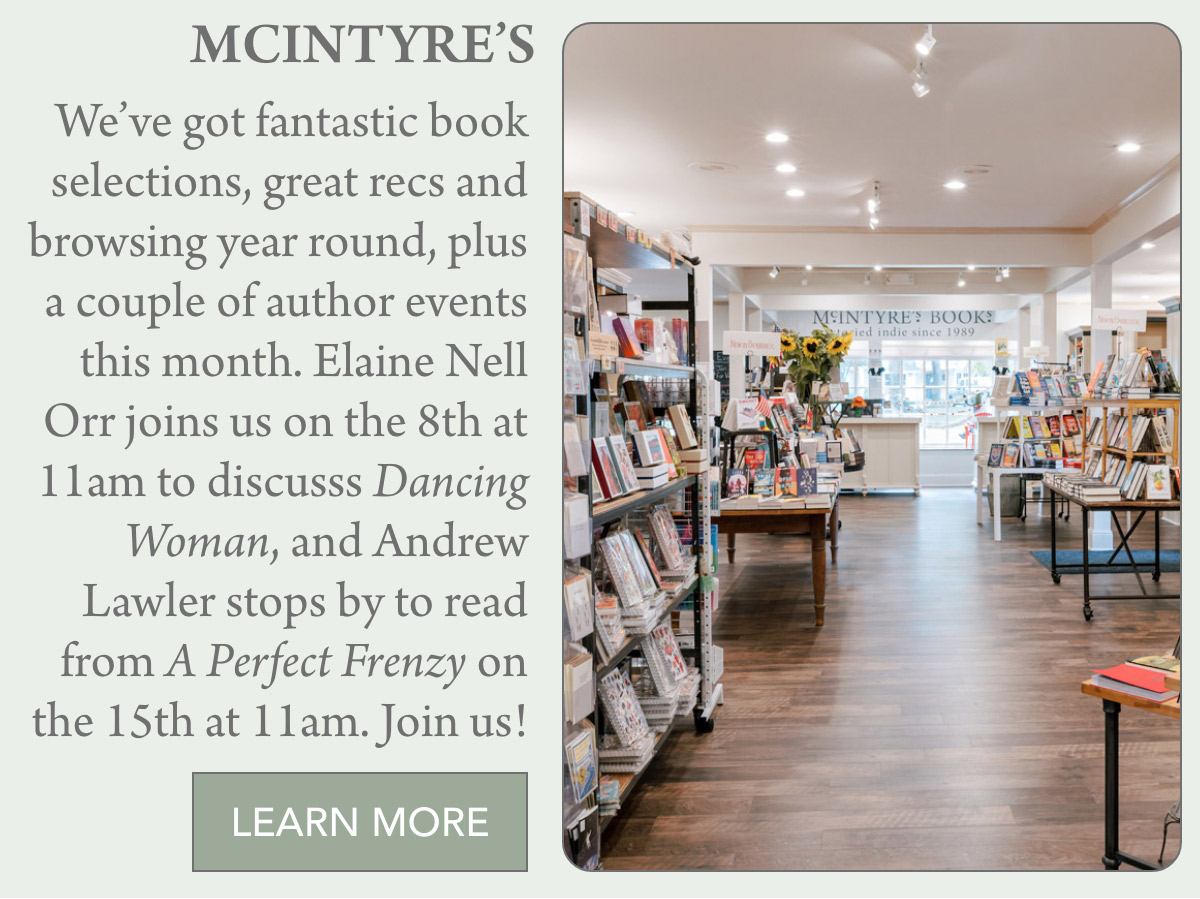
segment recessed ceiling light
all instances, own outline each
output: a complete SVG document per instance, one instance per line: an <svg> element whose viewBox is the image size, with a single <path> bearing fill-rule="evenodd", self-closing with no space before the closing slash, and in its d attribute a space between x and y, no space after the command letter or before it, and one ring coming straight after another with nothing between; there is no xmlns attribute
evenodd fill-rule
<svg viewBox="0 0 1200 899"><path fill-rule="evenodd" d="M1146 241L1141 244L1141 249L1145 250L1152 249L1156 246L1152 241Z"/></svg>
<svg viewBox="0 0 1200 899"><path fill-rule="evenodd" d="M783 163L776 166L776 171L780 173L788 174L796 172L796 166L789 163Z"/></svg>
<svg viewBox="0 0 1200 899"><path fill-rule="evenodd" d="M775 143L783 143L788 141L788 135L778 131L769 133L764 137L768 142Z"/></svg>
<svg viewBox="0 0 1200 899"><path fill-rule="evenodd" d="M976 270L976 266L974 264L970 264L967 266L967 270L972 272Z"/></svg>
<svg viewBox="0 0 1200 899"><path fill-rule="evenodd" d="M1117 151L1124 153L1133 153L1138 151L1141 149L1141 145L1135 142L1129 141L1117 145Z"/></svg>
<svg viewBox="0 0 1200 899"><path fill-rule="evenodd" d="M963 181L955 179L944 183L943 188L951 190L960 190L964 189L966 185Z"/></svg>
<svg viewBox="0 0 1200 899"><path fill-rule="evenodd" d="M916 44L916 50L922 56L928 56L936 43L936 39L933 36L931 23L925 26L924 32L921 38Z"/></svg>
<svg viewBox="0 0 1200 899"><path fill-rule="evenodd" d="M786 191L787 196L795 198L802 197L806 194L802 189L796 188L792 188Z"/></svg>
<svg viewBox="0 0 1200 899"><path fill-rule="evenodd" d="M1149 295L1141 295L1141 299L1143 300L1147 300L1149 299Z"/></svg>
<svg viewBox="0 0 1200 899"><path fill-rule="evenodd" d="M880 265L875 265L874 268L875 271L878 272L882 271L882 266Z"/></svg>
<svg viewBox="0 0 1200 899"><path fill-rule="evenodd" d="M805 270L810 272L813 268L814 267L810 264L809 264L805 266Z"/></svg>

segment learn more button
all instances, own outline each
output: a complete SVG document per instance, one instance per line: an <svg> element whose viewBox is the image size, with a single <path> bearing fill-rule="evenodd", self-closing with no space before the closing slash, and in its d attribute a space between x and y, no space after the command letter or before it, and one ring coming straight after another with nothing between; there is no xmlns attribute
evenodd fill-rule
<svg viewBox="0 0 1200 899"><path fill-rule="evenodd" d="M195 772L192 776L192 871L527 871L527 775L523 773L396 773Z"/></svg>

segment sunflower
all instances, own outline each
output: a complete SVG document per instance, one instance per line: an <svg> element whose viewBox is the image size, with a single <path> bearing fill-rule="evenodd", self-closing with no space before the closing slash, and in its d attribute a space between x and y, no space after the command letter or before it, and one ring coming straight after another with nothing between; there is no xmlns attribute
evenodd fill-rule
<svg viewBox="0 0 1200 899"><path fill-rule="evenodd" d="M797 345L796 340L794 336L785 332L780 336L781 345L781 349L784 354L795 352Z"/></svg>
<svg viewBox="0 0 1200 899"><path fill-rule="evenodd" d="M840 336L836 336L828 342L826 349L829 355L839 355L845 352L847 348L844 337Z"/></svg>
<svg viewBox="0 0 1200 899"><path fill-rule="evenodd" d="M813 357L817 356L822 348L822 341L815 337L808 337L802 339L802 348L805 355L809 357Z"/></svg>

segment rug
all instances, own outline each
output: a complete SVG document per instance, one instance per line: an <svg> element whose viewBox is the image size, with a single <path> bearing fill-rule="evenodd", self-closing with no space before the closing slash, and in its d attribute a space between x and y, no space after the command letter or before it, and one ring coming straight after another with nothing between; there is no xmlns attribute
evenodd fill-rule
<svg viewBox="0 0 1200 899"><path fill-rule="evenodd" d="M1108 560L1112 550L1089 551L1090 573L1100 574L1109 573L1133 572L1124 550L1119 553L1112 567L1097 567ZM1081 550L1058 550L1057 555L1057 567L1060 572L1072 574L1083 574L1083 554ZM1164 572L1180 572L1181 554L1179 550L1161 550L1160 555L1160 570ZM1154 553L1152 549L1133 550L1133 557L1141 573L1153 573ZM1031 550L1031 554L1044 568L1051 568L1051 550Z"/></svg>

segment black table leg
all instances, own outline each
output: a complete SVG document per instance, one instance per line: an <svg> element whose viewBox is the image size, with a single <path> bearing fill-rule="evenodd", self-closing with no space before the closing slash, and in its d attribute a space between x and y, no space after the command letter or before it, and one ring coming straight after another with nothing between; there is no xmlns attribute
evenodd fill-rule
<svg viewBox="0 0 1200 899"><path fill-rule="evenodd" d="M1105 716L1105 848L1102 860L1106 870L1117 870L1121 862L1118 845L1119 827L1119 780L1118 767L1120 703L1105 698L1102 705Z"/></svg>
<svg viewBox="0 0 1200 899"><path fill-rule="evenodd" d="M1055 509L1056 495L1052 490L1050 494L1051 506L1051 513L1050 517L1051 531L1051 573L1053 582L1058 585L1061 581L1061 575L1057 572L1056 553L1056 524Z"/></svg>
<svg viewBox="0 0 1200 899"><path fill-rule="evenodd" d="M1160 514L1159 510L1154 510L1154 522L1155 528L1154 537L1155 559L1153 578L1154 581L1159 581L1161 572L1160 563Z"/></svg>
<svg viewBox="0 0 1200 899"><path fill-rule="evenodd" d="M1090 602L1089 551L1089 514L1086 508L1082 506L1082 514L1083 536L1082 540L1083 570L1083 612L1085 620L1092 621L1093 613Z"/></svg>

